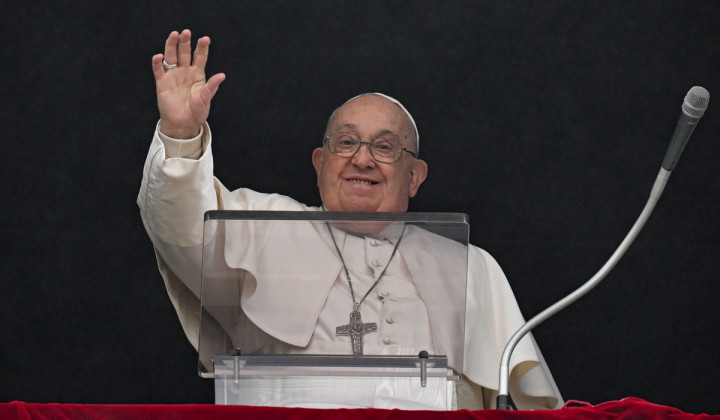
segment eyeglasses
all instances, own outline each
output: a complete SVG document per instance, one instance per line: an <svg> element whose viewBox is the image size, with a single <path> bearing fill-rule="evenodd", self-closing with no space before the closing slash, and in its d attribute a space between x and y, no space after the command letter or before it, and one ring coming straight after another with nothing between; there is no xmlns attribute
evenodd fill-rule
<svg viewBox="0 0 720 420"><path fill-rule="evenodd" d="M398 161L404 151L417 158L415 153L402 146L398 138L393 136L386 136L368 141L362 141L355 133L340 133L333 133L325 137L324 141L331 153L337 156L344 157L353 157L358 151L363 144L368 145L371 156L378 162L387 163L394 163Z"/></svg>

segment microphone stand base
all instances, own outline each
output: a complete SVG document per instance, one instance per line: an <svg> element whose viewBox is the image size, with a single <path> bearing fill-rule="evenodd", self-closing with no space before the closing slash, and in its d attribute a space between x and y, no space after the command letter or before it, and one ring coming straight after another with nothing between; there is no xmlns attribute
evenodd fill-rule
<svg viewBox="0 0 720 420"><path fill-rule="evenodd" d="M513 402L511 397L508 395L498 395L497 400L497 409L504 410L517 410L517 409Z"/></svg>

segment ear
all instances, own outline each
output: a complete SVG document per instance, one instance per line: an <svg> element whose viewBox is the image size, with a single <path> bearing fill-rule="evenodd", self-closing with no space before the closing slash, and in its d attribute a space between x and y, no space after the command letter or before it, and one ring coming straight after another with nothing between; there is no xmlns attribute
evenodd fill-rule
<svg viewBox="0 0 720 420"><path fill-rule="evenodd" d="M325 150L322 148L317 148L313 150L312 157L312 162L318 176L319 177L322 166L324 155L323 151Z"/></svg>
<svg viewBox="0 0 720 420"><path fill-rule="evenodd" d="M410 173L411 177L408 194L410 198L414 197L417 193L420 186L423 183L427 176L428 170L428 166L426 162L419 159L415 159Z"/></svg>

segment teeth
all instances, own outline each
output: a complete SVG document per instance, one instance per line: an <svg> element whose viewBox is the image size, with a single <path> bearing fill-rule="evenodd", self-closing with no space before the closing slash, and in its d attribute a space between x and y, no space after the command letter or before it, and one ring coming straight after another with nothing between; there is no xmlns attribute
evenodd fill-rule
<svg viewBox="0 0 720 420"><path fill-rule="evenodd" d="M370 181L360 180L356 179L352 179L351 182L359 183L368 185L372 185L373 183Z"/></svg>

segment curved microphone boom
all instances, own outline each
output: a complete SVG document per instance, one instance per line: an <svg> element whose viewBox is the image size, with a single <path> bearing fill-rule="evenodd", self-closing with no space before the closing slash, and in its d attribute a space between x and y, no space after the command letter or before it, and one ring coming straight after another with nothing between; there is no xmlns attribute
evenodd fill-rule
<svg viewBox="0 0 720 420"><path fill-rule="evenodd" d="M497 404L497 408L506 410L514 408L509 392L509 365L512 352L521 339L534 328L560 311L578 300L601 282L620 260L644 226L653 210L662 193L671 173L684 149L695 127L707 108L709 101L709 92L701 86L695 86L689 90L681 107L682 111L659 173L652 188L650 196L642 212L625 238L610 258L594 276L584 284L573 292L537 315L517 330L507 343L501 358Z"/></svg>

